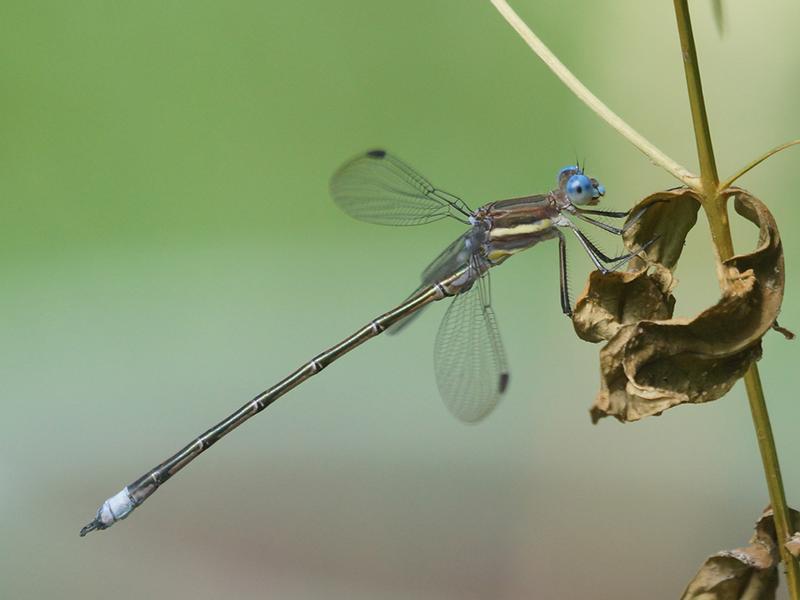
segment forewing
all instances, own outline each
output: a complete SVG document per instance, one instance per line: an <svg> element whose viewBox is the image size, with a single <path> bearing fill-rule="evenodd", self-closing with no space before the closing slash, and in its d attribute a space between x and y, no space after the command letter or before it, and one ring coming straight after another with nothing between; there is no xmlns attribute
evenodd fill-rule
<svg viewBox="0 0 800 600"><path fill-rule="evenodd" d="M507 386L509 377L506 359L494 313L488 300L488 282L485 276L468 290L456 296L447 311L440 326L435 343L434 359L437 384L444 403L455 416L464 422L477 422L484 418L495 408Z"/></svg>
<svg viewBox="0 0 800 600"><path fill-rule="evenodd" d="M331 195L338 206L349 215L359 220L386 225L417 225L431 222L450 216L465 222L471 212L460 199L436 188L427 180L403 162L382 150L373 150L351 160L336 172L330 182Z"/></svg>

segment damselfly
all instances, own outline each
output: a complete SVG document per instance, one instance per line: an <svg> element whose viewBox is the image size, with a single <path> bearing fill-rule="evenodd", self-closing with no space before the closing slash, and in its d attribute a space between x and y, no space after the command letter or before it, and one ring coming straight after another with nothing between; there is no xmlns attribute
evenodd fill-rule
<svg viewBox="0 0 800 600"><path fill-rule="evenodd" d="M606 191L598 181L587 176L579 166L564 167L557 175L557 187L548 193L491 202L473 211L460 198L436 188L405 163L382 150L373 150L346 163L332 178L330 188L334 201L347 213L358 220L387 225L419 225L450 217L470 227L446 248L422 273L422 283L403 303L376 318L334 346L325 351L261 394L103 503L94 519L80 531L81 536L96 529L105 529L128 515L161 485L225 435L277 399L365 341L387 330L398 331L427 305L447 297L455 297L442 320L436 339L434 357L436 378L441 397L452 413L463 421L474 422L483 418L494 408L509 382L507 363L490 299L489 271L513 255L548 239L558 239L560 272L560 302L563 313L571 315L564 230L573 232L597 269L606 273L631 258L636 252L610 257L601 252L571 220L571 216L619 236L638 216L634 214L625 227L616 227L592 217L625 218L629 213L590 209Z"/></svg>

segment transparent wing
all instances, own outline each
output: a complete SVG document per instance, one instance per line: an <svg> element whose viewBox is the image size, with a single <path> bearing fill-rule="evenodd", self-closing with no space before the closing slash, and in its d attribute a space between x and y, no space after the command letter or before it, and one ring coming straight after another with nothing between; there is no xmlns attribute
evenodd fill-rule
<svg viewBox="0 0 800 600"><path fill-rule="evenodd" d="M471 232L467 230L444 249L429 265L423 272L421 276L421 284L407 297L406 301L432 284L445 278L466 266L470 259L471 254L465 243ZM395 334L399 332L415 319L423 310L419 310L390 327L386 333Z"/></svg>
<svg viewBox="0 0 800 600"><path fill-rule="evenodd" d="M467 246L467 241L473 231L469 230L461 235L452 242L426 267L421 276L421 287L425 287L450 275L467 265L470 260L472 255L472 250Z"/></svg>
<svg viewBox="0 0 800 600"><path fill-rule="evenodd" d="M457 197L435 188L432 184L406 164L383 150L373 150L355 158L340 168L331 179L330 190L333 199L342 210L358 220L387 225L416 225L432 222L449 216L466 223L471 212L464 202Z"/></svg>
<svg viewBox="0 0 800 600"><path fill-rule="evenodd" d="M494 313L490 304L488 274L486 274L468 290L456 296L447 311L440 326L435 343L434 359L437 384L444 403L455 416L464 422L477 422L484 418L494 409L507 386L509 378L508 368Z"/></svg>

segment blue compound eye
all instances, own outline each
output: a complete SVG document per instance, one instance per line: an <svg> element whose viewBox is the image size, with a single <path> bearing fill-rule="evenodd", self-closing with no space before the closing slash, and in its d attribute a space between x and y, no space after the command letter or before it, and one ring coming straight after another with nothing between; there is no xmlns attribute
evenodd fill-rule
<svg viewBox="0 0 800 600"><path fill-rule="evenodd" d="M568 198L573 204L579 205L588 203L594 198L595 190L591 180L585 175L581 174L577 174L571 176L567 182L565 190Z"/></svg>

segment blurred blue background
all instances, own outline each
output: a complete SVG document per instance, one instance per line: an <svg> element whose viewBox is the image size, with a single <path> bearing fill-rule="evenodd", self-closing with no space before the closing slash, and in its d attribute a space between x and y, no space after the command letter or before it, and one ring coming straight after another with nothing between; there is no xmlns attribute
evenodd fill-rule
<svg viewBox="0 0 800 600"><path fill-rule="evenodd" d="M565 90L486 1L309 2L6 2L0 4L0 332L3 435L0 440L0 598L280 598L285 599L676 598L708 553L743 544L768 498L742 385L717 403L673 409L663 416L624 426L608 419L592 427L587 411L599 386L597 347L578 341L558 305L557 246L549 243L504 264L493 276L493 297L512 368L511 388L495 414L475 428L454 421L438 399L432 368L432 343L444 306L432 307L404 335L371 342L269 408L183 472L124 523L81 540L76 533L104 499L300 364L407 296L428 261L461 231L453 222L418 228L384 228L351 221L328 200L327 179L341 162L370 147L386 147L471 204L551 189L556 170L580 157L609 190L603 205L623 210L650 192L676 185ZM589 88L671 156L695 170L695 152L672 3L516 1L518 12ZM800 5L788 0L771 4L725 3L726 33L719 37L709 1L691 3L718 164L723 177L774 145L799 136ZM784 235L788 282L781 324L799 331L797 150L788 150L740 181L771 206ZM800 503L797 450L796 345L769 333L761 368L790 500ZM677 313L688 316L715 301L718 293L706 224L701 215L678 270ZM578 247L571 247L573 295L582 287L590 265ZM736 221L737 249L753 247L755 231ZM609 252L619 243L597 235Z"/></svg>

